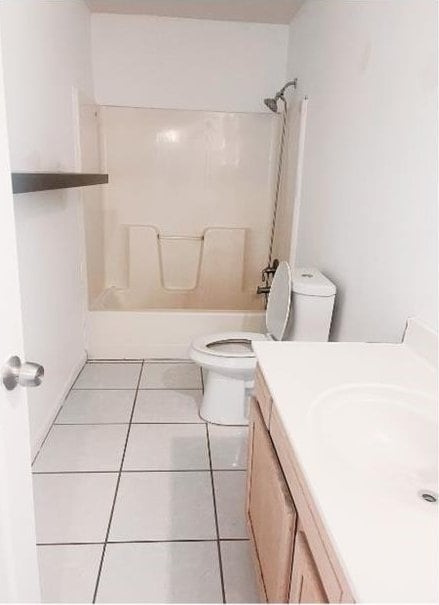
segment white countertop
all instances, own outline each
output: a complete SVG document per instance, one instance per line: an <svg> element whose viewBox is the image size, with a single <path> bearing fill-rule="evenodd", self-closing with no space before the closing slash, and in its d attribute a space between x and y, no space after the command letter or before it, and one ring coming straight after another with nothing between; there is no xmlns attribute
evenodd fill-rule
<svg viewBox="0 0 439 605"><path fill-rule="evenodd" d="M421 402L430 418L436 421L437 373L434 367L404 344L265 342L253 342L256 356L297 459L321 517L357 602L437 602L439 561L438 544L438 505L424 502L417 493L419 489L438 489L431 481L431 472L425 474L424 482L422 467L419 472L386 474L386 469L380 468L380 459L375 459L371 450L371 468L358 467L351 459L349 446L343 451L344 437L340 438L335 449L322 439L322 431L316 425L316 400L329 390L348 384L389 385L427 395ZM377 438L384 440L391 439L392 422L390 418ZM417 446L416 433L407 435L407 451L402 453L410 457L410 449ZM425 462L434 469L435 459ZM399 433L399 442L404 444L405 436ZM352 433L346 439L352 444ZM354 429L361 433L361 424Z"/></svg>

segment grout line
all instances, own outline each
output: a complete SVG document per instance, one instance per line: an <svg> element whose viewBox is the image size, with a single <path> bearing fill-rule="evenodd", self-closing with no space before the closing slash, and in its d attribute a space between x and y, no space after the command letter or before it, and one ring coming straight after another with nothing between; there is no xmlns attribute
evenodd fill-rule
<svg viewBox="0 0 439 605"><path fill-rule="evenodd" d="M156 544L167 543L165 544L174 543L216 543L216 539L174 539L162 540L159 539L155 540L114 540L106 542L111 545L126 544Z"/></svg>
<svg viewBox="0 0 439 605"><path fill-rule="evenodd" d="M132 421L131 424L136 425L204 425L208 424L205 420L200 420L195 422L185 421ZM76 426L99 425L126 425L130 424L128 420L124 422L53 422L58 426ZM232 428L248 428L248 425L221 425L213 423L208 423L213 426L219 427Z"/></svg>
<svg viewBox="0 0 439 605"><path fill-rule="evenodd" d="M129 420L125 422L68 422L56 423L56 426L99 426L101 425L106 426L117 425L115 426L130 425ZM207 424L203 421L195 422L157 422L153 421L149 422L134 422L130 423L133 425L170 425L201 426Z"/></svg>
<svg viewBox="0 0 439 605"><path fill-rule="evenodd" d="M95 603L97 597L102 569L106 551L106 546L109 538L110 530L120 483L121 479L123 466L128 442L130 433L131 425L134 414L141 379L143 374L144 362L141 362L136 391L132 408L124 447L119 470L115 491L105 538L105 542L103 548L96 581L92 602Z"/></svg>
<svg viewBox="0 0 439 605"><path fill-rule="evenodd" d="M191 365L195 366L196 364L192 361L186 358L179 359L169 358L151 358L149 359L145 359L143 360L145 364L153 364L170 365L174 364L181 365Z"/></svg>
<svg viewBox="0 0 439 605"><path fill-rule="evenodd" d="M210 472L211 468L207 468L203 469L122 469L121 474L128 473L181 473ZM33 471L32 475L53 475L76 474L117 474L120 472L117 468L113 470L90 470L46 471ZM220 468L211 469L215 472L244 472L247 470L243 468Z"/></svg>
<svg viewBox="0 0 439 605"><path fill-rule="evenodd" d="M105 544L109 545L128 544L151 544L174 543L217 543L218 539L170 539L168 540L119 540L121 541L112 540L97 542L60 542L46 543L44 542L35 544L39 547L50 546L80 546L99 545L104 546ZM222 542L249 542L249 539L239 538L226 538L218 541Z"/></svg>
<svg viewBox="0 0 439 605"><path fill-rule="evenodd" d="M37 541L36 546L38 547L52 546L50 547L58 546L81 546L98 545L102 546L106 543L102 542L54 542L47 543L43 542L39 543Z"/></svg>
<svg viewBox="0 0 439 605"><path fill-rule="evenodd" d="M121 359L113 358L105 358L101 359L97 358L90 358L92 359L87 359L87 363L93 364L100 363L105 363L134 364L147 363L170 364L187 364L196 365L194 362L186 358L179 359L175 358L132 358L134 359L126 358Z"/></svg>
<svg viewBox="0 0 439 605"><path fill-rule="evenodd" d="M138 390L137 389L136 386L127 386L125 387L73 387L74 392L75 391L130 391L134 392Z"/></svg>
<svg viewBox="0 0 439 605"><path fill-rule="evenodd" d="M57 426L81 426L85 427L88 426L118 426L129 425L129 421L125 421L127 422L63 422L53 423Z"/></svg>
<svg viewBox="0 0 439 605"><path fill-rule="evenodd" d="M154 424L161 425L186 425L202 426L206 424L206 422L202 420L195 422L174 422L162 421L164 422L156 421L133 421L132 425L156 425Z"/></svg>
<svg viewBox="0 0 439 605"><path fill-rule="evenodd" d="M68 471L70 470L62 471L33 471L32 474L35 475L54 475L77 474L118 474L118 468L113 470L74 470Z"/></svg>
<svg viewBox="0 0 439 605"><path fill-rule="evenodd" d="M193 422L189 421L156 421L153 420L149 421L132 421L131 424L138 425L206 425L207 422L203 420ZM59 426L76 426L99 425L126 425L130 424L129 420L122 422L112 422L108 421L104 422L54 422L53 424ZM221 425L213 423L208 423L214 426L230 428L248 428L248 425Z"/></svg>
<svg viewBox="0 0 439 605"><path fill-rule="evenodd" d="M223 541L242 542L248 542L250 539L236 538L226 538L221 540L213 539L187 539L151 540L119 540L121 541L114 540L108 541L107 544L135 544L139 543L141 544L174 543L195 543L202 542L200 543L211 542L215 543Z"/></svg>
<svg viewBox="0 0 439 605"><path fill-rule="evenodd" d="M137 389L134 387L122 387L118 388L112 387L72 387L71 391L72 390L79 391L123 391L127 390L154 391L202 391L202 388L198 387L185 387L173 386L171 387L140 387Z"/></svg>
<svg viewBox="0 0 439 605"><path fill-rule="evenodd" d="M220 544L220 539L218 517L217 507L216 500L215 492L214 479L212 467L212 460L210 444L209 433L208 425L206 423L206 433L208 452L210 471L211 484L213 503L215 524L217 540L217 546L219 566L221 586L222 596L222 602L226 603L225 593L224 576L221 551Z"/></svg>
<svg viewBox="0 0 439 605"><path fill-rule="evenodd" d="M135 358L131 359L125 358L123 359L110 358L106 359L87 359L87 363L91 365L100 363L105 364L139 364L139 365L143 362L143 358Z"/></svg>

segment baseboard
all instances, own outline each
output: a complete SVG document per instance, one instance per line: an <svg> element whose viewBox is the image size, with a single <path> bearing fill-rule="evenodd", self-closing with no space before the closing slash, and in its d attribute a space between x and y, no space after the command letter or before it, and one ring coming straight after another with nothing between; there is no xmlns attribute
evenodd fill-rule
<svg viewBox="0 0 439 605"><path fill-rule="evenodd" d="M87 355L85 351L73 368L62 392L57 401L52 413L46 423L44 427L40 432L37 438L33 444L31 444L31 452L32 460L34 460L42 446L51 427L60 409L71 389L79 374L87 360Z"/></svg>

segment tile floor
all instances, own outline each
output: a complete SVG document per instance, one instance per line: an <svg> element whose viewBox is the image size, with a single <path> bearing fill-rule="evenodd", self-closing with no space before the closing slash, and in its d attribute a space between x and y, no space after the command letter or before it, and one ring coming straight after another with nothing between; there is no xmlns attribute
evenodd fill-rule
<svg viewBox="0 0 439 605"><path fill-rule="evenodd" d="M247 427L208 426L197 414L202 394L202 378L199 369L191 362L89 362L84 367L58 415L33 465L37 533L43 602L95 602L218 603L259 602L256 583L251 564L244 514Z"/></svg>

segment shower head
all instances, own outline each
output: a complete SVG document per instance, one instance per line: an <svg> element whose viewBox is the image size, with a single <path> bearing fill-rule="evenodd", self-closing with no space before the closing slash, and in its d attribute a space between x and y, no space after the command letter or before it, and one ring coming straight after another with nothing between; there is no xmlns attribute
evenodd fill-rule
<svg viewBox="0 0 439 605"><path fill-rule="evenodd" d="M284 95L286 89L291 86L297 89L297 77L295 79L286 83L276 94L273 98L268 98L264 99L264 103L272 112L277 113L278 111L278 100L281 99L285 104L286 102Z"/></svg>
<svg viewBox="0 0 439 605"><path fill-rule="evenodd" d="M277 103L277 99L275 98L266 98L265 100L264 98L264 103L272 112L277 113L278 108Z"/></svg>

